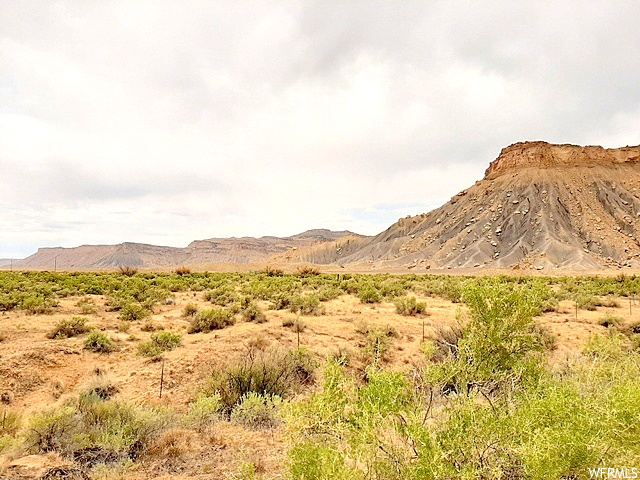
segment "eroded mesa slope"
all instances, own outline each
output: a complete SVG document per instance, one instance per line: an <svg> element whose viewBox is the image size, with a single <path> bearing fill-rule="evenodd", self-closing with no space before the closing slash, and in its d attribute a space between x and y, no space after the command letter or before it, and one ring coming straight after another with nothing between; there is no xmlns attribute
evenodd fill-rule
<svg viewBox="0 0 640 480"><path fill-rule="evenodd" d="M284 255L287 260L345 264L368 263L381 266L412 266L426 268L486 267L501 268L518 266L543 268L596 269L608 266L640 266L640 246L638 239L640 224L640 147L609 149L594 146L554 145L543 142L523 142L504 148L499 157L490 164L483 179L470 188L453 197L448 203L430 213L402 219L375 237L345 240L295 253L290 252Z"/></svg>

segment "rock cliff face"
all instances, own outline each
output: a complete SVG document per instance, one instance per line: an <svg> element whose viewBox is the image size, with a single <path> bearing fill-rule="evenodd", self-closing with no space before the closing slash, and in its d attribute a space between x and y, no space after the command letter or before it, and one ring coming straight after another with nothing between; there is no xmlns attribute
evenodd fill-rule
<svg viewBox="0 0 640 480"><path fill-rule="evenodd" d="M525 142L507 146L489 167L484 178L468 189L454 196L448 203L429 213L401 219L385 231L374 237L337 242L299 252L289 252L284 256L291 261L351 264L366 263L372 266L407 266L418 269L441 268L495 268L522 267L574 269L595 269L618 266L640 266L640 147L609 149L568 145L554 145L543 142Z"/></svg>
<svg viewBox="0 0 640 480"><path fill-rule="evenodd" d="M582 147L574 145L556 145L540 141L536 142L521 142L513 144L503 149L497 159L492 162L485 173L485 179L491 179L510 171L526 168L584 167L605 166L612 166L624 164L634 164L640 162L640 147L627 147L612 149L605 149L599 146L590 146Z"/></svg>

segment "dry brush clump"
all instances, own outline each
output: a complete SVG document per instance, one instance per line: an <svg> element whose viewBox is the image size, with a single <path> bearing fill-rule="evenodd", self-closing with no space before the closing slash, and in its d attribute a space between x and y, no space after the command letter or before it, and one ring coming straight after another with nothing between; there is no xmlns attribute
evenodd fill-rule
<svg viewBox="0 0 640 480"><path fill-rule="evenodd" d="M288 298L288 308L291 312L300 314L301 315L322 315L326 312L324 306L322 305L318 296L313 294L305 294L303 295L295 295Z"/></svg>
<svg viewBox="0 0 640 480"><path fill-rule="evenodd" d="M170 428L176 422L170 412L144 406L119 402L103 398L94 394L82 394L77 401L43 411L32 416L24 433L25 437L23 447L27 452L38 453L56 452L73 461L77 466L88 469L92 468L99 464L111 464L138 459L144 455L149 447L160 434Z"/></svg>
<svg viewBox="0 0 640 480"><path fill-rule="evenodd" d="M241 315L243 320L249 322L259 323L263 323L267 321L266 315L264 313L255 302L252 301L241 310Z"/></svg>
<svg viewBox="0 0 640 480"><path fill-rule="evenodd" d="M89 334L84 344L84 349L97 353L109 353L115 350L116 347L113 341L109 336L102 332L98 330L94 329Z"/></svg>
<svg viewBox="0 0 640 480"><path fill-rule="evenodd" d="M309 265L305 265L297 268L297 274L302 277L309 276L317 276L321 274L320 270L317 267Z"/></svg>
<svg viewBox="0 0 640 480"><path fill-rule="evenodd" d="M121 275L129 277L131 277L137 274L139 270L135 267L126 265L123 265L118 267L118 271Z"/></svg>
<svg viewBox="0 0 640 480"><path fill-rule="evenodd" d="M426 310L427 306L425 302L420 302L414 297L400 297L393 302L396 308L396 313L407 316L411 316L422 315L426 314Z"/></svg>
<svg viewBox="0 0 640 480"><path fill-rule="evenodd" d="M185 305L185 306L182 313L184 318L185 317L193 317L198 313L199 309L198 305L194 303L190 302Z"/></svg>
<svg viewBox="0 0 640 480"><path fill-rule="evenodd" d="M87 319L79 316L73 316L75 317L58 322L54 328L47 334L47 338L54 339L62 339L69 338L88 333L91 329L89 325L87 325Z"/></svg>
<svg viewBox="0 0 640 480"><path fill-rule="evenodd" d="M277 349L270 349L266 350L249 347L243 356L230 362L224 366L216 368L210 377L204 389L204 393L208 395L215 394L220 396L221 411L228 416L247 394L252 393L264 396L274 396L285 398L302 387L313 381L316 364L311 354L305 350L282 351Z"/></svg>
<svg viewBox="0 0 640 480"><path fill-rule="evenodd" d="M620 316L608 314L598 320L598 325L608 328L618 328L622 327L625 322L624 318L620 317Z"/></svg>
<svg viewBox="0 0 640 480"><path fill-rule="evenodd" d="M392 325L377 326L366 322L357 325L356 331L365 337L365 342L361 349L361 357L366 365L379 365L387 360L387 356L391 343L392 339L400 337L397 331Z"/></svg>
<svg viewBox="0 0 640 480"><path fill-rule="evenodd" d="M282 269L274 267L267 265L263 271L262 273L267 276L270 277L281 277L284 275L284 271Z"/></svg>
<svg viewBox="0 0 640 480"><path fill-rule="evenodd" d="M182 266L175 269L174 272L176 275L181 276L189 275L191 274L191 270L187 267L186 266Z"/></svg>

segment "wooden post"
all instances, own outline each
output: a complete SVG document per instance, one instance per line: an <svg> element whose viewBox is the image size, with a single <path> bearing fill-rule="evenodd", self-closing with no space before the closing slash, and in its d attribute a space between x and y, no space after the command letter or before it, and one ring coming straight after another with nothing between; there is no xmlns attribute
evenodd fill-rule
<svg viewBox="0 0 640 480"><path fill-rule="evenodd" d="M297 348L299 351L300 347L300 326L299 321L297 324L296 322L297 340Z"/></svg>
<svg viewBox="0 0 640 480"><path fill-rule="evenodd" d="M161 370L160 389L159 398L162 398L163 389L164 373L164 360L163 358L161 366Z"/></svg>

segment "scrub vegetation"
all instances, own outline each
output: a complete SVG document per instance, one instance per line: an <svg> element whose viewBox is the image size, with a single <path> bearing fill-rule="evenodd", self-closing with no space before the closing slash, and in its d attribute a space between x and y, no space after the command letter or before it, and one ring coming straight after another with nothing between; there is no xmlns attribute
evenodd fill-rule
<svg viewBox="0 0 640 480"><path fill-rule="evenodd" d="M526 479L589 478L588 468L638 466L640 452L640 332L636 315L640 278L624 275L607 278L481 277L325 274L310 266L290 275L274 269L248 274L191 272L187 267L173 273L143 273L132 270L109 273L0 272L0 278L0 476L9 478L23 466L22 459L46 458L41 478L145 478L178 475L182 478L287 478L292 480L335 479Z"/></svg>

